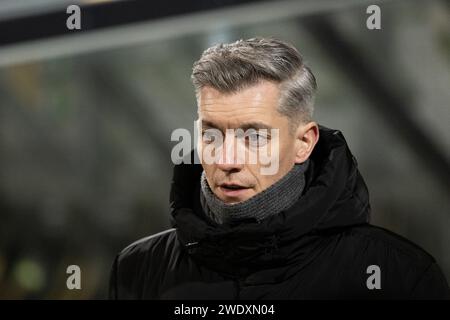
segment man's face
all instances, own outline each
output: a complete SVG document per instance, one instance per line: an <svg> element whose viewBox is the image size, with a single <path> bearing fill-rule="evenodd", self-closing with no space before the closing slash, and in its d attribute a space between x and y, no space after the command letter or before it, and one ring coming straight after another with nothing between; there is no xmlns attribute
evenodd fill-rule
<svg viewBox="0 0 450 320"><path fill-rule="evenodd" d="M220 160L208 164L203 160L202 164L208 183L215 195L223 201L230 204L240 202L248 199L267 188L286 174L294 165L298 148L296 141L296 135L289 130L290 126L289 119L277 111L279 96L279 90L277 85L268 81L264 81L233 94L224 94L210 87L205 87L200 90L198 99L200 135L204 139L199 139L199 150L204 149L209 142L205 136L214 129L219 130L223 137L221 147L215 148L215 155ZM256 157L256 161L249 161L249 154L257 152L265 144L271 156L277 151L279 156L277 170L272 174L265 174L261 167L267 167L267 163ZM243 139L239 139L227 129L240 129L245 132L258 132L263 134L247 136ZM278 129L278 140L271 136L271 129ZM244 162L240 156L239 150L245 150L246 157ZM255 147L255 136L260 144ZM267 130L257 131L262 128Z"/></svg>

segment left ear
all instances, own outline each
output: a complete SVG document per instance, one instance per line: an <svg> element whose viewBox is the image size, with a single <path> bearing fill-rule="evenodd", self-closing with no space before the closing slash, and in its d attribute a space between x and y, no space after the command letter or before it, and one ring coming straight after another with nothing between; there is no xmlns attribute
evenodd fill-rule
<svg viewBox="0 0 450 320"><path fill-rule="evenodd" d="M305 162L309 157L318 141L319 137L319 128L317 122L310 122L304 125L300 125L296 132L297 140L296 139L297 151L295 157L295 163L299 164Z"/></svg>

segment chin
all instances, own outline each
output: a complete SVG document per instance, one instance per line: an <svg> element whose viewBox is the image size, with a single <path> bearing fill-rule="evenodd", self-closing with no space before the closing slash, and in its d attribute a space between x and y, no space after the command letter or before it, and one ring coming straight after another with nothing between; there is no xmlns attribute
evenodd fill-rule
<svg viewBox="0 0 450 320"><path fill-rule="evenodd" d="M239 193L233 194L228 193L228 194L225 193L220 191L215 195L220 199L224 202L224 203L232 205L232 204L236 204L242 202L243 202L253 197L256 193L252 190L246 190Z"/></svg>

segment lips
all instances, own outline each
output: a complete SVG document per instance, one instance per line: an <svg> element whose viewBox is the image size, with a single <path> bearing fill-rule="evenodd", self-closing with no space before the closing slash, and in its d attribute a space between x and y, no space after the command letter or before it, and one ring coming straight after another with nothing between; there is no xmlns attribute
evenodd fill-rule
<svg viewBox="0 0 450 320"><path fill-rule="evenodd" d="M245 197L246 192L250 189L249 187L240 185L238 184L231 183L227 183L225 184L220 184L219 188L222 194L227 198L233 198L237 200L242 201Z"/></svg>
<svg viewBox="0 0 450 320"><path fill-rule="evenodd" d="M221 184L220 187L226 189L234 190L247 189L247 187L239 185L240 184Z"/></svg>

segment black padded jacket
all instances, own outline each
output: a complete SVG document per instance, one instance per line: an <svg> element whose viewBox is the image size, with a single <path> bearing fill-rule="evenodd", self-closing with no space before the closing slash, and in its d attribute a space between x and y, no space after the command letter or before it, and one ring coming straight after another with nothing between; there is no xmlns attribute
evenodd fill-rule
<svg viewBox="0 0 450 320"><path fill-rule="evenodd" d="M115 299L339 299L449 299L449 287L441 271L433 257L413 243L392 232L369 224L370 210L368 191L357 167L357 162L351 153L341 132L320 126L320 138L310 158L305 191L292 207L259 223L250 221L234 225L217 225L210 221L202 211L199 199L201 164L181 164L175 166L171 192L171 204L173 228L135 242L119 253L114 262L111 274L109 297Z"/></svg>

